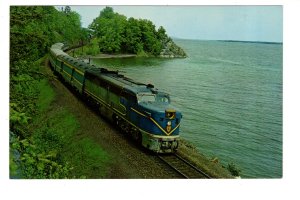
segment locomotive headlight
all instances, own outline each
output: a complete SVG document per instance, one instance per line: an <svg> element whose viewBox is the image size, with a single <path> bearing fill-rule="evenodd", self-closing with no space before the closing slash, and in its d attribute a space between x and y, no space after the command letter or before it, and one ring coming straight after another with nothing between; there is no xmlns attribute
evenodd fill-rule
<svg viewBox="0 0 300 200"><path fill-rule="evenodd" d="M168 133L171 131L171 121L168 121L167 123L166 130Z"/></svg>

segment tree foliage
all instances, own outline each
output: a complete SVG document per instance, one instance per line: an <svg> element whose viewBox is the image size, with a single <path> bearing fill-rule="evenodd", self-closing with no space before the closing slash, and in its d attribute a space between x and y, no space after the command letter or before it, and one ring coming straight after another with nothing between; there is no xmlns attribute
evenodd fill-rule
<svg viewBox="0 0 300 200"><path fill-rule="evenodd" d="M161 26L157 31L154 24L150 20L142 19L137 19L131 18L127 19L127 17L118 13L115 13L111 7L106 7L101 11L99 16L93 20L89 27L89 28L93 30L96 37L100 38L99 43L99 47L101 52L108 53L138 53L143 51L153 55L159 55L163 47L163 39L169 38L166 33L165 29Z"/></svg>
<svg viewBox="0 0 300 200"><path fill-rule="evenodd" d="M67 42L70 44L74 44L85 37L84 32L81 27L80 18L79 14L66 8L67 11L60 12L51 6L11 6L10 9L10 56L11 66L14 67L14 63L20 60L36 60L44 55L52 44L56 42Z"/></svg>
<svg viewBox="0 0 300 200"><path fill-rule="evenodd" d="M66 7L65 11L59 11L51 6L10 6L10 78L11 82L10 87L11 119L11 128L15 128L16 126L22 124L15 119L22 119L17 116L29 116L34 114L35 102L37 94L36 85L36 81L43 77L39 70L39 62L35 62L47 53L50 46L56 42L67 42L72 45L78 43L80 40L87 39L86 31L81 28L80 17L77 13L70 10L70 8ZM29 119L31 117L25 117Z"/></svg>
<svg viewBox="0 0 300 200"><path fill-rule="evenodd" d="M48 51L50 46L54 43L59 42L64 42L73 45L88 39L88 35L87 31L81 28L80 17L76 12L71 11L70 7L66 7L65 10L60 11L52 6L11 6L10 9L10 131L17 140L11 142L11 151L18 151L21 157L19 166L23 166L24 177L38 178L47 177L49 178L60 177L57 173L63 172L63 178L65 175L66 169L59 164L55 163L55 157L51 157L51 161L47 160L52 152L41 152L31 144L35 143L31 137L33 134L30 125L33 120L39 113L37 107L37 103L39 92L38 85L41 79L46 78L40 70L40 66L43 59L41 59ZM28 169L29 164L33 171L25 173L24 169Z"/></svg>

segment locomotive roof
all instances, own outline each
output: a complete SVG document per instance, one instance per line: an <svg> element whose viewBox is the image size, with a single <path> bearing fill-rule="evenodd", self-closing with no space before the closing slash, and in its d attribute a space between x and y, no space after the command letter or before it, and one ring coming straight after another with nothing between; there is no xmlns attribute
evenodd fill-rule
<svg viewBox="0 0 300 200"><path fill-rule="evenodd" d="M156 89L155 89L153 85L149 84L146 84L135 81L133 79L126 77L118 72L119 71L111 71L104 68L91 68L87 70L87 72L92 74L103 80L105 80L117 86L119 86L126 89L128 91L135 94L145 92L155 92L158 90Z"/></svg>
<svg viewBox="0 0 300 200"><path fill-rule="evenodd" d="M89 64L84 62L84 61L77 59L74 58L68 55L62 55L58 57L62 58L62 59L67 61L71 64L75 66L80 69L82 69L80 70L84 72L91 67L90 66Z"/></svg>

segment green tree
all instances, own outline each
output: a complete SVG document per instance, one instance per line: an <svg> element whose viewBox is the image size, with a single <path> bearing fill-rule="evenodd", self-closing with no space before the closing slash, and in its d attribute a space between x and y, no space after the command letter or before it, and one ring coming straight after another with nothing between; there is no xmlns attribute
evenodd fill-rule
<svg viewBox="0 0 300 200"><path fill-rule="evenodd" d="M160 26L157 31L157 38L162 41L166 40L168 37L166 33L166 30L161 26Z"/></svg>
<svg viewBox="0 0 300 200"><path fill-rule="evenodd" d="M98 38L100 51L104 53L132 53L146 55L152 55L157 56L164 52L172 52L172 56L179 54L183 56L186 56L183 50L174 43L170 37L166 34L166 30L161 26L157 30L154 24L150 20L142 19L135 19L131 17L128 19L123 15L114 12L113 8L109 7L105 7L100 13L98 17L93 20L89 27L93 31L94 35Z"/></svg>
<svg viewBox="0 0 300 200"><path fill-rule="evenodd" d="M39 73L38 65L35 61L45 55L52 44L56 42L67 41L71 43L78 43L81 38L85 37L80 24L80 18L78 14L69 10L67 15L65 12L56 10L53 6L10 6L10 78L11 82L10 87L10 92L11 112L11 117L16 117L11 120L13 129L15 124L20 125L16 119L22 119L15 116L25 116L29 119L34 110L34 102L36 94L35 85L35 81L42 77L40 71Z"/></svg>
<svg viewBox="0 0 300 200"><path fill-rule="evenodd" d="M94 31L96 35L99 39L99 50L105 53L118 53L122 51L121 47L124 42L124 31L127 24L126 17L117 13L114 13L112 8L111 7L107 7L101 11L99 17L98 17L92 21L94 22L88 27L93 30L95 30Z"/></svg>
<svg viewBox="0 0 300 200"><path fill-rule="evenodd" d="M143 43L143 47L144 51L149 52L154 55L158 55L160 52L162 48L162 44L160 40L157 37L157 33L155 29L155 25L149 20L141 19L140 21L139 19L139 24L142 34L141 39Z"/></svg>
<svg viewBox="0 0 300 200"><path fill-rule="evenodd" d="M135 53L137 53L143 51L143 44L141 40L142 33L140 28L139 25L139 21L131 17L131 18L128 19L127 25L125 31L125 37L124 41L123 48L126 52Z"/></svg>
<svg viewBox="0 0 300 200"><path fill-rule="evenodd" d="M116 14L111 7L106 7L101 11L99 16L90 24L89 28L93 30L95 34L99 39L99 48L101 52L108 53L136 53L144 51L154 55L159 55L162 48L162 43L160 38L166 37L163 34L163 27L159 33L155 30L155 25L149 20L142 19L138 20L131 18L127 19L124 15Z"/></svg>
<svg viewBox="0 0 300 200"><path fill-rule="evenodd" d="M30 128L30 123L39 111L37 107L37 99L39 92L37 86L39 82L44 76L40 69L41 58L48 52L50 46L55 43L64 41L74 45L86 37L85 33L81 27L79 15L69 9L66 11L59 11L52 6L11 6L10 9L10 132L20 141L27 141L26 143L35 144L31 137L33 132ZM11 142L11 152L17 151L23 156L18 166L24 166L23 170L30 169L26 167L32 164L32 170L29 174L41 178L52 177L54 168L52 167L62 165L55 162L56 157L51 157L51 164L41 163L38 166L34 161L45 160L49 152L42 152L30 145L24 145L20 148L19 141ZM55 169L56 177L60 177L58 174L65 173L65 169L59 167Z"/></svg>

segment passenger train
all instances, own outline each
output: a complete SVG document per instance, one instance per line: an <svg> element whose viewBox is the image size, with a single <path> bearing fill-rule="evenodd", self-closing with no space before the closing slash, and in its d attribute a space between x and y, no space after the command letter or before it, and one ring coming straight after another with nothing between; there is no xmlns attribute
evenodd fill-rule
<svg viewBox="0 0 300 200"><path fill-rule="evenodd" d="M177 150L179 143L179 132L182 115L180 111L171 105L170 97L167 93L160 91L151 84L146 84L135 81L121 74L120 72L98 67L72 57L64 52L64 43L57 43L51 46L49 59L53 70L59 76L76 91L87 101L91 102L100 113L107 118L124 132L132 136L132 138L144 147L152 151L159 153L169 153Z"/></svg>

